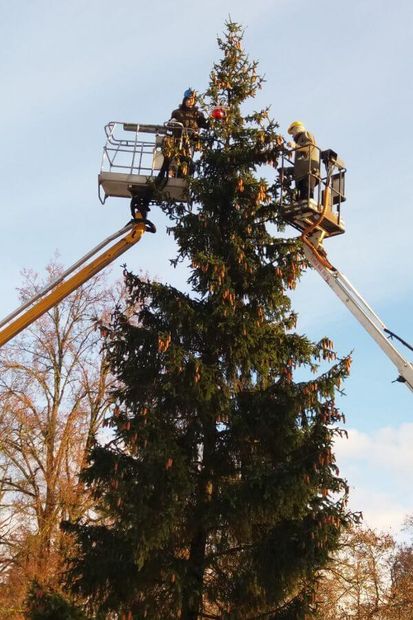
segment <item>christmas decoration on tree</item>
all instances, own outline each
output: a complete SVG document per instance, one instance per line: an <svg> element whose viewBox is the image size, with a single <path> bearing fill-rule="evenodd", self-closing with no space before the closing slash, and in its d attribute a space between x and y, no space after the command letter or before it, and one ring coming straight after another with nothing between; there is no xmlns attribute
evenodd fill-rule
<svg viewBox="0 0 413 620"><path fill-rule="evenodd" d="M201 617L238 619L303 617L311 605L311 588L315 575L336 545L340 530L357 518L346 511L347 487L334 462L333 443L343 419L334 398L349 370L350 358L337 359L329 339L315 343L295 332L296 318L288 294L306 266L297 241L273 234L281 220L274 188L259 171L273 177L280 146L276 123L270 119L268 110L244 113L243 108L264 82L242 48L243 30L230 20L224 37L217 40L223 57L213 66L205 103L225 110L224 118L212 116L190 183L192 206L170 202L161 205L171 219L171 230L179 246L175 262L190 261L189 293L125 272L130 305L127 313L117 310L106 345L111 368L119 383L108 425L114 434L109 443L94 445L83 479L96 498L96 512L89 522L66 525L77 537L78 555L71 561L70 580L73 591L89 599L100 612L115 611L129 619L168 620L196 620Z"/></svg>
<svg viewBox="0 0 413 620"><path fill-rule="evenodd" d="M211 118L215 119L216 120L223 120L225 117L225 110L223 107L219 106L215 107L214 107L210 114Z"/></svg>

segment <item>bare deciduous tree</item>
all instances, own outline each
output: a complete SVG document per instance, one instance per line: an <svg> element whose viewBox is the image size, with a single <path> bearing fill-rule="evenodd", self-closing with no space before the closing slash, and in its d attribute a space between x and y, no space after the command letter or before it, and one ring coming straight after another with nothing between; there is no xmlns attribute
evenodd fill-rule
<svg viewBox="0 0 413 620"><path fill-rule="evenodd" d="M0 529L0 600L7 601L11 589L14 601L24 596L29 581L33 578L45 579L58 573L64 548L67 543L59 527L61 519L76 519L90 507L90 500L78 480L78 474L85 461L88 446L101 425L108 403L111 380L101 349L101 339L97 326L105 322L119 297L119 286L109 288L105 277L99 274L42 317L0 351L0 496L1 506ZM23 272L23 285L19 292L23 302L45 285L32 271ZM54 260L47 268L47 281L54 280L63 269Z"/></svg>
<svg viewBox="0 0 413 620"><path fill-rule="evenodd" d="M391 578L391 586L389 596L388 620L411 620L413 617L413 545L402 544L397 549L392 567ZM407 518L407 529L411 529L413 524L413 517Z"/></svg>
<svg viewBox="0 0 413 620"><path fill-rule="evenodd" d="M413 616L413 550L411 546L398 544L389 533L378 533L368 528L358 527L343 535L341 549L332 560L328 568L321 575L317 594L318 608L317 618L321 620L411 620Z"/></svg>

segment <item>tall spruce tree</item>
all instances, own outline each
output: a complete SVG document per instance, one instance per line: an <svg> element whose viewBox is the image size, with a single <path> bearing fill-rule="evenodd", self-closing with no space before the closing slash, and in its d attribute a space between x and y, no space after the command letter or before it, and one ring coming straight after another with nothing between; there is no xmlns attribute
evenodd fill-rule
<svg viewBox="0 0 413 620"><path fill-rule="evenodd" d="M296 316L292 310L288 293L306 266L297 241L270 234L268 226L280 221L275 193L264 178L258 178L256 170L277 160L277 124L269 119L268 110L244 115L240 106L255 95L264 82L242 48L242 29L230 20L223 38L217 40L223 57L213 68L205 102L225 105L225 120L214 120L202 145L190 185L192 205L161 203L171 220L180 260L190 261L189 293L126 272L130 306L136 308L135 318L119 310L115 315L107 346L111 367L120 382L110 420L114 438L105 445L96 443L83 477L96 497L98 521L71 525L78 542L78 557L72 560L70 575L72 589L89 599L99 611L116 610L121 618L159 620L302 618L308 609L312 579L336 545L340 530L355 518L346 511L346 484L335 465L332 444L342 417L335 404L336 392L349 370L349 357L337 361L328 338L316 343L295 332ZM297 381L298 368L302 374L307 380Z"/></svg>

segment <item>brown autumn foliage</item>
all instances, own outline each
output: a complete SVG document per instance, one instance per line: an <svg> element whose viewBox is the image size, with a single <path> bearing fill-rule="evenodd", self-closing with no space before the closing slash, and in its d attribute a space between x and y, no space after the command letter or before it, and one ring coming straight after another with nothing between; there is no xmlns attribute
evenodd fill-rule
<svg viewBox="0 0 413 620"><path fill-rule="evenodd" d="M343 535L340 550L320 577L317 594L318 611L315 617L320 620L411 620L413 616L413 547L405 544L397 544L394 538L388 533L378 533L368 528L358 527Z"/></svg>
<svg viewBox="0 0 413 620"><path fill-rule="evenodd" d="M97 320L104 324L119 297L119 286L109 287L103 274L95 277L39 319L0 351L0 618L20 618L23 602L32 579L54 585L58 583L64 555L69 541L60 530L61 519L77 519L91 507L91 501L78 479L78 474L85 461L87 449L94 435L101 428L104 415L109 403L109 389L112 381L101 350L102 341ZM23 275L23 286L19 290L21 301L26 300L45 285L34 272L26 271ZM54 260L47 268L47 281L54 280L63 270Z"/></svg>
<svg viewBox="0 0 413 620"><path fill-rule="evenodd" d="M409 620L413 618L413 546L404 544L398 547L392 567L391 580L391 587L389 597L389 601L388 620ZM413 517L409 517L406 521L406 529L411 532L413 524Z"/></svg>

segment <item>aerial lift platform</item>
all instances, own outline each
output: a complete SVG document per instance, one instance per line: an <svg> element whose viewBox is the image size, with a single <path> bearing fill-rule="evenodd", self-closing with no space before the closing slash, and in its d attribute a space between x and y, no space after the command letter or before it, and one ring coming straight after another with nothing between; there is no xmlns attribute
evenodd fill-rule
<svg viewBox="0 0 413 620"><path fill-rule="evenodd" d="M191 148L188 132L181 124L173 120L163 125L157 125L130 123L113 121L105 125L106 143L103 149L101 168L98 178L98 193L100 201L103 205L107 197L140 198L146 198L149 193L158 186L163 192L163 198L180 201L187 199L187 181L184 176L179 176L179 170L174 169L174 176L168 174L160 181L159 176L164 160L164 154L165 146L168 142L173 143L176 151L181 151L187 148ZM149 197L150 204L154 202L153 198Z"/></svg>
<svg viewBox="0 0 413 620"><path fill-rule="evenodd" d="M294 150L283 150L281 165L278 172L279 203L283 219L301 232L301 239L305 256L312 267L317 271L332 290L348 308L397 368L399 375L398 380L404 383L413 391L413 366L397 349L389 339L394 338L413 351L413 347L386 327L379 317L344 275L330 263L323 245L324 239L345 233L345 225L341 215L341 208L345 200L345 164L331 148L322 152L319 148L319 170L308 169L308 195L304 198L298 199L293 181L294 169Z"/></svg>
<svg viewBox="0 0 413 620"><path fill-rule="evenodd" d="M165 169L165 156L167 143L188 154L192 142L181 124L154 125L118 122L111 122L105 127L106 139L98 181L98 195L102 204L110 197L130 198L132 219L121 229L107 238L31 299L0 322L0 347L6 343L67 296L138 242L146 231L155 233L155 226L146 218L151 205L160 200L188 201L188 180L179 168L179 162L170 158ZM345 233L345 226L341 216L341 207L345 199L345 164L332 149L319 152L320 165L317 170L308 169L308 196L298 198L294 180L294 151L282 150L281 166L278 170L279 204L283 219L299 231L306 258L398 369L399 379L413 391L413 366L388 339L394 337L412 350L409 344L389 330L347 279L329 261L323 246L324 239Z"/></svg>

